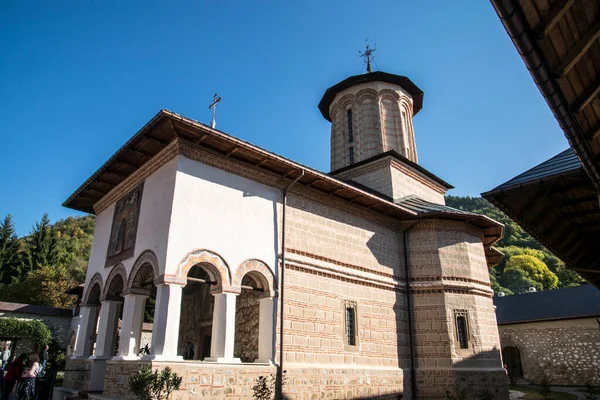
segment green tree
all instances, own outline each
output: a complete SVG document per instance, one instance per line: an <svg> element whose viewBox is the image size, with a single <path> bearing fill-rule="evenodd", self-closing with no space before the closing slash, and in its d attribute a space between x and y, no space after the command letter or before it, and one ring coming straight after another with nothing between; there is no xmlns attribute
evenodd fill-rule
<svg viewBox="0 0 600 400"><path fill-rule="evenodd" d="M512 295L514 294L512 290L508 288L501 286L498 282L498 280L494 274L490 274L490 279L491 287L494 292L494 295L498 295L501 292L505 294L506 295Z"/></svg>
<svg viewBox="0 0 600 400"><path fill-rule="evenodd" d="M28 304L49 306L59 308L71 308L75 306L76 296L64 293L69 289L80 283L74 279L65 266L46 266L44 265L34 270L30 271L20 280L16 280L12 283L3 287L0 291L0 300Z"/></svg>
<svg viewBox="0 0 600 400"><path fill-rule="evenodd" d="M15 227L12 221L12 217L9 213L0 224L0 283L7 283L11 281L13 277L19 274L20 258L20 244L17 236Z"/></svg>
<svg viewBox="0 0 600 400"><path fill-rule="evenodd" d="M26 274L43 266L60 264L61 260L64 256L60 247L57 232L53 230L46 212L39 223L37 221L31 232L30 236L26 238L27 263L21 273L23 279Z"/></svg>
<svg viewBox="0 0 600 400"><path fill-rule="evenodd" d="M518 255L510 258L505 267L503 275L512 269L516 269L524 271L529 279L531 279L541 284L543 288L547 290L556 288L558 285L558 277L549 269L545 263L536 257L529 255Z"/></svg>
<svg viewBox="0 0 600 400"><path fill-rule="evenodd" d="M524 270L516 268L506 269L501 276L499 282L503 287L509 288L512 293L517 294L524 293L528 292L529 288L533 287L537 290L543 290L543 285L540 283L530 278Z"/></svg>

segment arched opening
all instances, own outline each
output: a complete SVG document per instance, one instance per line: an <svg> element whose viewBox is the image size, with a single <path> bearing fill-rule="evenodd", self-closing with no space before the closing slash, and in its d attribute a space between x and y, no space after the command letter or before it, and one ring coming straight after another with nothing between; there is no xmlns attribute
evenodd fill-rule
<svg viewBox="0 0 600 400"><path fill-rule="evenodd" d="M261 358L265 358L264 351L260 352L260 339L264 342L270 335L271 324L265 322L272 318L272 300L269 296L269 283L265 276L260 272L255 270L251 270L244 275L241 280L241 292L237 299L236 304L235 335L234 356L238 358L243 362L253 362ZM265 303L261 306L261 302Z"/></svg>
<svg viewBox="0 0 600 400"><path fill-rule="evenodd" d="M211 286L217 284L218 270L210 263L201 263L193 266L187 274L187 283L182 292L178 347L178 354L186 360L203 360L210 357L211 351L214 304L214 298L211 294Z"/></svg>
<svg viewBox="0 0 600 400"><path fill-rule="evenodd" d="M152 264L146 262L139 267L135 273L131 281L129 293L125 297L125 303L123 308L123 312L121 334L118 353L121 356L129 358L149 354L150 348L141 348L142 331L145 324L153 324L157 289L154 283L155 273ZM151 334L147 336L146 340L151 339Z"/></svg>
<svg viewBox="0 0 600 400"><path fill-rule="evenodd" d="M511 346L507 346L502 349L502 356L504 363L505 367L507 370L509 378L514 379L523 377L523 373L521 361L520 353L517 347Z"/></svg>
<svg viewBox="0 0 600 400"><path fill-rule="evenodd" d="M100 301L101 295L101 288L99 283L95 282L91 288L86 301L85 305L90 307L90 315L89 317L92 322L90 327L93 327L84 339L85 339L87 346L84 346L84 356L91 356L95 354L96 349L96 345L98 324L99 310L101 305Z"/></svg>
<svg viewBox="0 0 600 400"><path fill-rule="evenodd" d="M103 329L104 339L102 352L104 356L114 356L118 354L121 321L123 316L123 301L124 303L123 293L126 283L121 273L117 273L111 278L109 277L108 285L102 307L107 309L101 309L100 315L105 321L100 321L100 325L105 324L105 326L100 326L98 330Z"/></svg>

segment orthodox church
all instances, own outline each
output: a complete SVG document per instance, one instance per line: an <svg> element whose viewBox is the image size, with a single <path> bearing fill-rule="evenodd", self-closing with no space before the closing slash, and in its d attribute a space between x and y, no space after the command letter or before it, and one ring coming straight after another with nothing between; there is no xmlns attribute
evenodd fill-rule
<svg viewBox="0 0 600 400"><path fill-rule="evenodd" d="M162 110L128 141L63 204L67 207L96 215L96 226L82 301L74 335L74 353L68 362L62 394L83 389L94 399L133 398L128 389L127 379L148 363L157 368L170 367L184 379L173 399L249 399L257 377L285 371L284 395L291 399L359 399L363 398L446 399L446 393L468 392L468 398L508 399L507 377L503 369L488 270L502 256L491 246L503 236L503 226L490 218L447 207L443 196L451 185L419 165L412 119L423 107L423 93L408 77L382 72L371 72L347 78L326 90L318 106L324 118L331 122L331 173L320 172L176 113ZM143 345L143 327L152 331L148 346Z"/></svg>

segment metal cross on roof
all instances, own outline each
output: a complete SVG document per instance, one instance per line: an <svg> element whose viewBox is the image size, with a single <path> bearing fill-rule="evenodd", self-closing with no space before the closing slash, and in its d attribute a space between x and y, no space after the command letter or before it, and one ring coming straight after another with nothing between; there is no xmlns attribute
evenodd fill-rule
<svg viewBox="0 0 600 400"><path fill-rule="evenodd" d="M210 104L209 109L213 110L212 111L211 127L214 129L216 125L215 116L216 112L216 108L217 104L221 101L221 98L215 93L213 98L213 102Z"/></svg>
<svg viewBox="0 0 600 400"><path fill-rule="evenodd" d="M376 44L375 44L372 49L367 41L366 48L367 49L363 52L359 51L360 57L364 59L364 61L367 65L367 72L372 72L371 62L375 59L374 58L373 54L376 50Z"/></svg>

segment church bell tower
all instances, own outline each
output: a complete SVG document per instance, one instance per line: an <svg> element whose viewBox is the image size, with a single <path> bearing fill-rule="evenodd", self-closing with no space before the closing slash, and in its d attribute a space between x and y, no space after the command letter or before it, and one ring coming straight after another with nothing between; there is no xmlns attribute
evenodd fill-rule
<svg viewBox="0 0 600 400"><path fill-rule="evenodd" d="M331 170L334 171L368 159L382 153L394 151L413 162L418 163L412 119L421 109L423 100L423 92L407 77L381 72L369 72L364 74L350 77L328 89L319 104L319 108L323 116L332 123L331 130Z"/></svg>

